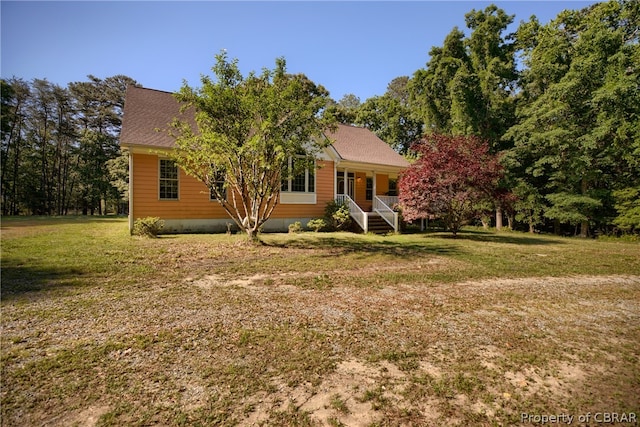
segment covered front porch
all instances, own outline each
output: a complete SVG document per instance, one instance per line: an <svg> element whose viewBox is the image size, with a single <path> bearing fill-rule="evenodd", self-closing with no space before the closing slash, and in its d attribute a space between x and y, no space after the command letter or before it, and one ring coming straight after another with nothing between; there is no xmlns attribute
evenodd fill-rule
<svg viewBox="0 0 640 427"><path fill-rule="evenodd" d="M365 233L370 232L383 232L392 231L397 232L399 228L399 218L393 207L398 204L397 187L398 172L392 171L363 170L359 168L350 169L344 166L343 168L336 168L335 183L335 199L340 203L347 204L351 216Z"/></svg>

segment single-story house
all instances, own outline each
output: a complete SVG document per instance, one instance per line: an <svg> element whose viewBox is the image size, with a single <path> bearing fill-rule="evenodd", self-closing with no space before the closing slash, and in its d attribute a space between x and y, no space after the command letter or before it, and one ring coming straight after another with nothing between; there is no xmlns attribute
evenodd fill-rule
<svg viewBox="0 0 640 427"><path fill-rule="evenodd" d="M226 232L228 224L233 222L219 204L212 198L206 186L177 167L175 163L163 154L172 150L174 139L165 130L174 118L181 116L179 104L172 93L131 86L127 89L121 135L121 146L129 151L129 204L129 227L133 226L135 219L151 216L164 219L164 232ZM398 230L398 218L391 208L397 201L397 180L399 173L409 165L407 161L368 129L344 125L339 125L335 131L326 135L333 143L317 155L316 169L283 185L279 202L270 218L263 227L264 231L286 231L289 225L298 221L304 226L311 219L323 217L326 204L333 199L349 203L351 215L365 232L386 228Z"/></svg>

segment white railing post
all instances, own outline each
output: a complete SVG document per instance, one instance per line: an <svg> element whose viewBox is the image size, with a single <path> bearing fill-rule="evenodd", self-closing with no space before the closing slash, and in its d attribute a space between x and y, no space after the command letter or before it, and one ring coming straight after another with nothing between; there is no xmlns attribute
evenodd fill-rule
<svg viewBox="0 0 640 427"><path fill-rule="evenodd" d="M362 211L361 210L361 214L363 218L363 224L364 222L363 230L365 234L368 233L368 216L366 212Z"/></svg>

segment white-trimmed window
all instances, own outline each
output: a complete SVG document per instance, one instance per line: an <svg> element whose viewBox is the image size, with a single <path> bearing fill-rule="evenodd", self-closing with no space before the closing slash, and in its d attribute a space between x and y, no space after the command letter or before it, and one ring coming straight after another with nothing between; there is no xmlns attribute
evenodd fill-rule
<svg viewBox="0 0 640 427"><path fill-rule="evenodd" d="M290 178L288 171L293 170L296 161L303 161L305 156L297 156L289 159L287 166L287 170L285 174L286 178L282 180L280 199L283 204L316 204L315 164L311 167L307 168L301 173Z"/></svg>
<svg viewBox="0 0 640 427"><path fill-rule="evenodd" d="M167 159L159 159L159 200L179 200L179 188L178 167L175 161Z"/></svg>
<svg viewBox="0 0 640 427"><path fill-rule="evenodd" d="M366 200L369 201L373 200L373 177L366 177Z"/></svg>
<svg viewBox="0 0 640 427"><path fill-rule="evenodd" d="M282 180L282 184L281 191L284 192L311 193L315 193L315 164L314 167L305 169L305 171L296 176L287 178ZM302 156L298 156L289 159L287 167L289 171L293 169L296 161L300 161L305 158Z"/></svg>

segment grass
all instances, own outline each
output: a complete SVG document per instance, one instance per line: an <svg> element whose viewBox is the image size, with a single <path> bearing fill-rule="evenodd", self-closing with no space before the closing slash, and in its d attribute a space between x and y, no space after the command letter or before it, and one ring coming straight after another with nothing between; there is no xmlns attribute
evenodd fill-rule
<svg viewBox="0 0 640 427"><path fill-rule="evenodd" d="M443 233L383 236L336 233L265 234L259 246L247 246L240 235L180 235L149 239L130 237L124 218L2 218L1 416L3 425L84 425L90 419L97 425L519 425L521 414L640 412L640 244L626 241L579 239L466 229L456 240Z"/></svg>

